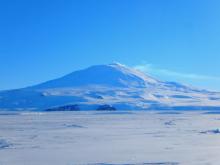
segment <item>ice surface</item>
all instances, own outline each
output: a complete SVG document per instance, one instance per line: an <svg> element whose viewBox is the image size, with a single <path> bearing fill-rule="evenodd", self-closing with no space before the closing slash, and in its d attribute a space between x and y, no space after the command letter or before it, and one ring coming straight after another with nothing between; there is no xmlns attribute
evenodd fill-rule
<svg viewBox="0 0 220 165"><path fill-rule="evenodd" d="M127 165L146 165L150 164L154 165L199 164L219 164L220 160L219 154L220 148L220 134L208 130L218 130L220 126L220 114L205 114L202 112L160 113L156 111L142 112L133 111L125 112L109 112L85 111L83 112L59 112L36 113L25 112L13 114L8 113L0 115L0 164L3 165Z"/></svg>

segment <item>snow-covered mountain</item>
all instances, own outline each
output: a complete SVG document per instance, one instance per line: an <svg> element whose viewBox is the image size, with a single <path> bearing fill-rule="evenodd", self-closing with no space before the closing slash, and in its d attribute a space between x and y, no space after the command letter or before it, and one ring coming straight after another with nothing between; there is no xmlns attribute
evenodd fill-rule
<svg viewBox="0 0 220 165"><path fill-rule="evenodd" d="M139 71L117 63L112 64L92 66L86 69L74 72L63 77L37 85L21 89L4 91L0 92L0 109L9 110L87 110L106 109L113 110L150 110L148 109L157 110L173 110L188 110L207 109L220 110L220 93L197 89L173 82L166 82L155 79Z"/></svg>

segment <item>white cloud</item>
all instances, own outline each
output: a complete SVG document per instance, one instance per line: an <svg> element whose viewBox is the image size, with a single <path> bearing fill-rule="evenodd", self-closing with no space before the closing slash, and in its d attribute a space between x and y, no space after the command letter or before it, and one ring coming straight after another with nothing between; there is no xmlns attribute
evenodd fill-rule
<svg viewBox="0 0 220 165"><path fill-rule="evenodd" d="M142 64L134 66L134 68L144 72L147 73L148 73L160 76L166 76L178 78L185 78L193 80L215 80L220 81L220 77L205 75L196 74L192 73L182 73L166 69L158 68L154 66L151 64Z"/></svg>

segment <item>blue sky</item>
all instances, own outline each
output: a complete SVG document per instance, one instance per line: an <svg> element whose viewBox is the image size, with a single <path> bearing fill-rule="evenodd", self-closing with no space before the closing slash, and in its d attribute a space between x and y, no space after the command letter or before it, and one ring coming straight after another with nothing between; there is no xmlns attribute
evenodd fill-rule
<svg viewBox="0 0 220 165"><path fill-rule="evenodd" d="M78 69L81 69L94 64L107 64L116 61L134 67L138 68L164 80L177 81L204 88L220 91L220 12L220 0L74 0L0 0L0 89L7 89L23 87L27 86L58 77Z"/></svg>

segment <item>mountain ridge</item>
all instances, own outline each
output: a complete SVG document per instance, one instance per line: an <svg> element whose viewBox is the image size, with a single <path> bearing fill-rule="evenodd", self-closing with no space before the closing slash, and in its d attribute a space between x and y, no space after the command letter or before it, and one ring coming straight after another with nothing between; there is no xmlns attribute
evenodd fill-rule
<svg viewBox="0 0 220 165"><path fill-rule="evenodd" d="M72 104L73 110L93 110L100 109L100 107L106 107L107 109L130 110L168 109L173 110L207 109L211 108L220 110L220 93L199 89L174 82L161 81L156 79L137 70L118 63L112 63L114 64L92 66L82 70L75 71L65 76L36 85L21 89L2 91L0 93L0 109L10 109L8 110L17 109L26 110L28 109L33 110L58 109L62 107L68 107L68 111Z"/></svg>
<svg viewBox="0 0 220 165"><path fill-rule="evenodd" d="M132 70L124 65L117 63L112 63L114 64L102 65L98 65L92 66L82 70L75 71L60 78L59 78L42 83L38 85L33 86L31 87L42 88L50 88L54 86L55 87L61 87L62 85L66 87L74 87L78 86L100 84L105 85L105 81L106 82L111 86L124 86L126 85L122 83L124 82L119 82L119 80L117 80L118 77L123 78L128 81L129 78L138 81L142 81L144 84L143 80L149 79L147 80L150 82L156 83L156 80L148 76L148 77L144 74L136 70ZM98 79L98 82L96 78L97 77L102 77L102 79ZM129 85L132 86L132 84ZM70 83L72 84L67 84Z"/></svg>

